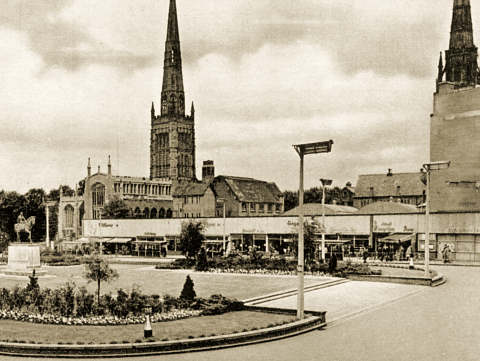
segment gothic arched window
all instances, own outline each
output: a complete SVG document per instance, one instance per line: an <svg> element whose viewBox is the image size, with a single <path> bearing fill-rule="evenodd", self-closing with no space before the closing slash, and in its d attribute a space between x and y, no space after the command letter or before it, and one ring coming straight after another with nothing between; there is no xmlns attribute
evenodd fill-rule
<svg viewBox="0 0 480 361"><path fill-rule="evenodd" d="M157 217L157 212L156 208L152 208L150 212L150 218L153 219Z"/></svg>
<svg viewBox="0 0 480 361"><path fill-rule="evenodd" d="M74 218L74 209L72 205L67 205L64 209L64 227L67 228L73 228Z"/></svg>
<svg viewBox="0 0 480 361"><path fill-rule="evenodd" d="M105 202L105 187L106 186L101 183L97 183L93 185L92 190L92 210L93 218L96 219L102 218L101 217L102 210Z"/></svg>

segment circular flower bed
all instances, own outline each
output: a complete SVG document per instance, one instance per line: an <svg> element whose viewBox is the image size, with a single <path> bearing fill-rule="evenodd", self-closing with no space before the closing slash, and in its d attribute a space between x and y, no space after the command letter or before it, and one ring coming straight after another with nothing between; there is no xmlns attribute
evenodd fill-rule
<svg viewBox="0 0 480 361"><path fill-rule="evenodd" d="M145 316L130 316L122 318L115 316L101 316L79 317L66 317L55 315L32 313L14 310L0 310L0 319L4 319L35 323L62 325L72 325L105 326L120 325L141 324L145 323ZM161 322L178 320L201 315L203 311L199 310L182 309L182 310L175 309L168 312L158 313L151 315L151 322Z"/></svg>

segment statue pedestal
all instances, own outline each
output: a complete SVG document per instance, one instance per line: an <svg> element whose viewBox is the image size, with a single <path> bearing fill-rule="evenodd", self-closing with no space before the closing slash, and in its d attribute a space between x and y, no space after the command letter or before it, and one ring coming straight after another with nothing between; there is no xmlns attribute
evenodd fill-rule
<svg viewBox="0 0 480 361"><path fill-rule="evenodd" d="M7 268L4 272L5 274L10 275L27 276L32 274L34 269L36 276L46 275L46 271L41 269L40 258L40 245L24 244L16 244L8 245L8 264Z"/></svg>

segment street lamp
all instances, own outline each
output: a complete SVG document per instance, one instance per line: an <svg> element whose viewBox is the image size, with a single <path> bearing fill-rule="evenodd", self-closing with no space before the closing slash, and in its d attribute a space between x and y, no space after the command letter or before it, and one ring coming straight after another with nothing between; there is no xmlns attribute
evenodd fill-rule
<svg viewBox="0 0 480 361"><path fill-rule="evenodd" d="M450 161L439 161L423 164L423 168L426 173L426 200L425 223L425 240L424 244L425 260L425 277L430 277L429 262L430 252L429 245L430 231L429 227L430 203L430 175L431 171L439 170L449 168L450 164Z"/></svg>
<svg viewBox="0 0 480 361"><path fill-rule="evenodd" d="M299 220L298 243L298 263L297 267L298 283L297 306L297 319L304 319L304 226L303 222L304 214L303 204L304 200L304 157L305 155L321 153L328 153L332 150L333 140L328 141L293 145L300 158L300 168L299 191Z"/></svg>
<svg viewBox="0 0 480 361"><path fill-rule="evenodd" d="M219 203L223 204L223 240L222 247L223 253L225 256L226 247L226 243L225 228L225 224L226 214L225 209L226 199L224 198L218 198L217 201L217 203Z"/></svg>
<svg viewBox="0 0 480 361"><path fill-rule="evenodd" d="M326 234L325 225L325 187L331 185L333 181L330 179L325 179L321 178L320 181L322 185L322 233L321 252L321 256L322 262L325 262L325 232Z"/></svg>

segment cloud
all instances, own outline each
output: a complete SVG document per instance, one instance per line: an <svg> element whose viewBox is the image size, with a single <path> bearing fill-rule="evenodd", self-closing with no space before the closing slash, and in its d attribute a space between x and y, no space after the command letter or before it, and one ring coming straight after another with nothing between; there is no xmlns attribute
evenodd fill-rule
<svg viewBox="0 0 480 361"><path fill-rule="evenodd" d="M131 70L152 65L155 58L149 55L132 53L128 51L119 51L99 42L89 34L88 29L83 28L73 21L66 21L61 18L62 12L74 4L73 0L61 0L39 1L16 0L18 1L5 1L0 4L0 9L2 13L0 20L0 25L18 31L27 35L31 49L41 57L46 67L59 67L71 70L77 70L84 66L92 64L103 64Z"/></svg>
<svg viewBox="0 0 480 361"><path fill-rule="evenodd" d="M349 180L355 182L358 174L380 172L392 167L396 171L418 171L418 165L428 159L427 138L438 49L447 45L450 0L437 0L446 7L432 9L429 2L408 0L400 6L394 1L300 0L296 2L209 0L195 1L177 0L184 62L184 81L187 101L194 99L196 110L197 169L206 158L215 160L217 174L239 175L274 181L283 189L295 189L298 185L298 158L291 144L332 138L335 142L332 154L309 157L306 161L306 187L317 185L320 177L331 177L340 185ZM85 175L87 158L91 156L93 170L100 163L105 170L107 155L111 153L114 173L126 175L149 176L150 101L154 100L158 109L162 80L162 63L168 1L71 0L54 2L1 2L0 38L2 77L0 112L0 159L2 166L0 183L4 188L25 191L34 186L50 189L61 183L73 185Z"/></svg>

